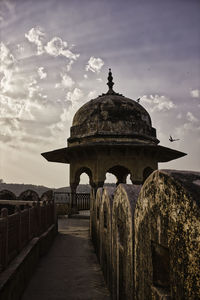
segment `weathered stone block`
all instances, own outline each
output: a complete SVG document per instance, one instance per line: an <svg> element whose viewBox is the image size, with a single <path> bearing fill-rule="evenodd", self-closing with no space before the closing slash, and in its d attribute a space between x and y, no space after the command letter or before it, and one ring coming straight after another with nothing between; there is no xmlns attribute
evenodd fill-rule
<svg viewBox="0 0 200 300"><path fill-rule="evenodd" d="M134 222L133 222L135 207L138 196L141 186L135 185L130 185L120 184L117 189L114 195L113 207L112 214L112 250L113 278L113 299L133 299L134 290L134 278L133 274L134 266L134 259L133 255L134 245Z"/></svg>
<svg viewBox="0 0 200 300"><path fill-rule="evenodd" d="M155 171L145 182L140 193L136 207L135 214L135 299L141 300L152 299L171 299L175 300L192 299L200 299L200 204L199 200L200 192L200 187L196 184L200 176L191 173L177 172Z"/></svg>
<svg viewBox="0 0 200 300"><path fill-rule="evenodd" d="M114 187L107 187L103 189L103 191L102 200L100 206L100 231L99 229L100 235L100 262L103 272L105 280L110 290L112 290L112 207L113 203L114 191L117 189Z"/></svg>

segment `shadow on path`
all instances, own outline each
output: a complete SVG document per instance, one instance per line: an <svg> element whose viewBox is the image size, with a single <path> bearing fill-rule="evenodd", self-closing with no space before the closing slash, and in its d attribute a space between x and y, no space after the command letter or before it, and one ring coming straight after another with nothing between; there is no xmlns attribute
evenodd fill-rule
<svg viewBox="0 0 200 300"><path fill-rule="evenodd" d="M64 218L59 220L58 224L59 228L59 232L52 246L46 256L40 260L35 272L32 277L28 286L23 295L22 300L48 300L66 300L70 299L79 300L91 300L110 299L109 293L105 285L101 269L96 257L92 243L89 237L89 219L82 219Z"/></svg>

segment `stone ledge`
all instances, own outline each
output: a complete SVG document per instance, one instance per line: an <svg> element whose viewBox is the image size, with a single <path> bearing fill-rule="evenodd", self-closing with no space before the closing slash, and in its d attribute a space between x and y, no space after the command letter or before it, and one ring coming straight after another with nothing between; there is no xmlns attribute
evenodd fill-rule
<svg viewBox="0 0 200 300"><path fill-rule="evenodd" d="M43 255L47 252L53 240L55 235L57 232L57 228L55 224L54 224L44 233L39 237L34 237L29 243L9 265L5 271L0 274L0 300L20 300L24 290L35 269L40 258Z"/></svg>

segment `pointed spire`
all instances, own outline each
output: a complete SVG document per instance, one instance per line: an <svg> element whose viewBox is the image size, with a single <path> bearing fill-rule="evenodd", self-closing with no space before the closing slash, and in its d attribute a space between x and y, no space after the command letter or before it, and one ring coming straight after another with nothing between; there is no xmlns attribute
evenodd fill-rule
<svg viewBox="0 0 200 300"><path fill-rule="evenodd" d="M107 95L114 95L123 96L122 94L116 93L113 89L114 81L113 83L113 78L111 70L111 68L109 68L108 79L107 77L108 81L107 84L109 88L108 92L105 94L103 92L103 94L98 97L101 97Z"/></svg>
<svg viewBox="0 0 200 300"><path fill-rule="evenodd" d="M112 75L111 68L109 70L108 76L107 80L108 78L108 83L107 84L109 88L109 89L108 93L112 93L111 94L115 91L113 91L113 86L114 84Z"/></svg>

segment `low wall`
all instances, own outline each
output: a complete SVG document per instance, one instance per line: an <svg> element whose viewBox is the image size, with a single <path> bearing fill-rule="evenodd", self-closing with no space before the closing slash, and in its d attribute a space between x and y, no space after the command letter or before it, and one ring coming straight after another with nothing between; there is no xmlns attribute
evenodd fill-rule
<svg viewBox="0 0 200 300"><path fill-rule="evenodd" d="M57 216L62 215L68 215L70 211L70 207L69 203L56 203L56 212Z"/></svg>
<svg viewBox="0 0 200 300"><path fill-rule="evenodd" d="M113 194L113 201L110 196L105 197L105 190L102 195L102 188L97 191L96 198L91 206L91 235L98 258L100 253L100 261L106 282L112 294L112 299L135 300L193 300L200 299L200 274L199 270L200 254L200 172L168 170L163 171L157 170L148 177L142 186L119 184Z"/></svg>
<svg viewBox="0 0 200 300"><path fill-rule="evenodd" d="M46 232L44 232L41 236L33 238L29 243L20 253L8 266L6 270L0 274L0 300L20 300L24 290L28 282L31 277L36 266L41 256L45 254L48 250L57 232L56 224L52 224Z"/></svg>
<svg viewBox="0 0 200 300"><path fill-rule="evenodd" d="M20 300L24 290L35 268L40 257L46 253L50 246L57 231L57 219L55 211L55 205L53 199L53 192L49 190L40 197L34 191L28 190L22 193L18 199L10 191L4 190L0 192L0 203L3 207L0 216L0 300ZM9 210L11 213L10 215L8 214ZM6 206L10 209L8 210Z"/></svg>

